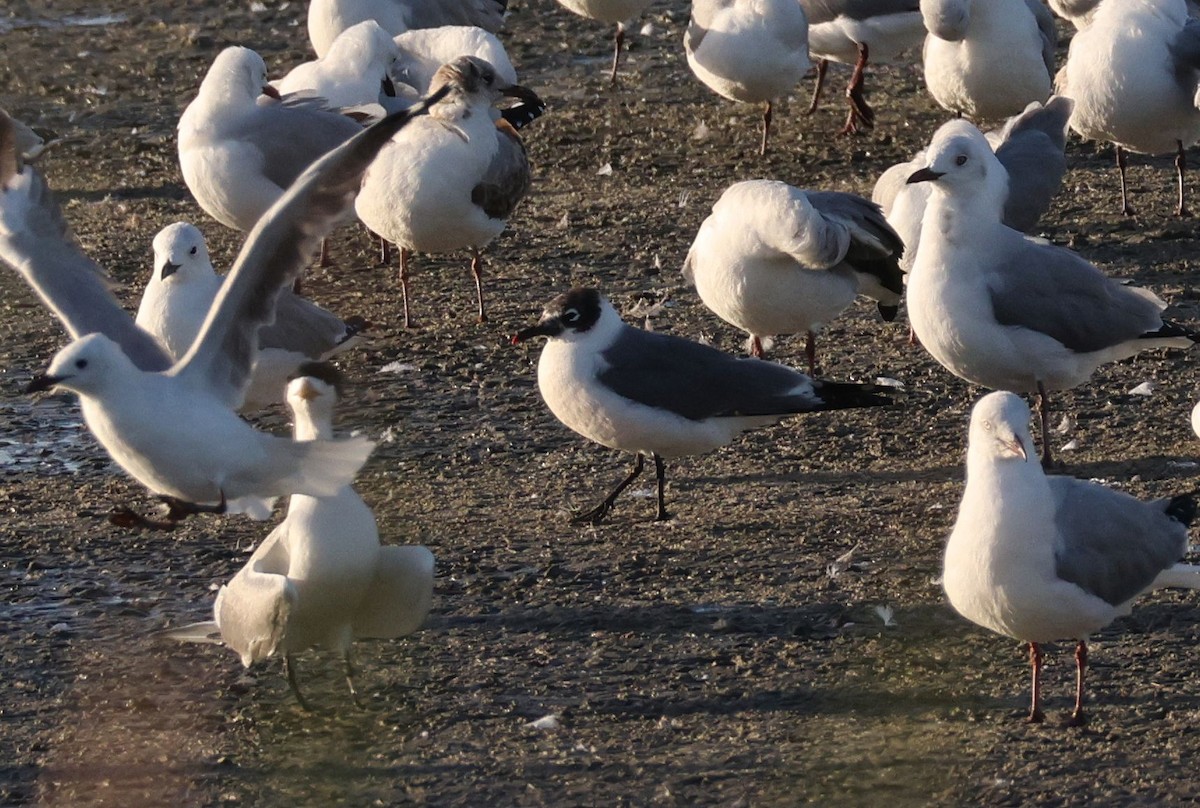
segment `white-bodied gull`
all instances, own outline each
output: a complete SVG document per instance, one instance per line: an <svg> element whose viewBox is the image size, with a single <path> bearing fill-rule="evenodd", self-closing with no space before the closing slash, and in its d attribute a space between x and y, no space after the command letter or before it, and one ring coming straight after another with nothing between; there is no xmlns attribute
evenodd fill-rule
<svg viewBox="0 0 1200 808"><path fill-rule="evenodd" d="M333 110L378 103L397 94L391 77L400 52L391 35L372 19L349 28L340 34L324 57L300 64L271 84L281 96L301 95L321 98Z"/></svg>
<svg viewBox="0 0 1200 808"><path fill-rule="evenodd" d="M318 57L325 55L338 35L352 26L367 20L374 20L393 36L411 29L423 29L447 26L477 26L494 33L502 28L508 0L311 0L308 6L307 29L311 43Z"/></svg>

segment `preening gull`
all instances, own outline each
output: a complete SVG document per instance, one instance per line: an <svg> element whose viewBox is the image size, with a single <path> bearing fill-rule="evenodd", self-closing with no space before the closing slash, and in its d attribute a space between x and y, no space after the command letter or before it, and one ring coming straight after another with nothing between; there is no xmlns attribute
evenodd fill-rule
<svg viewBox="0 0 1200 808"><path fill-rule="evenodd" d="M363 172L383 144L412 117L409 113L398 113L352 139L313 165L253 229L193 345L182 359L174 364L152 336L137 327L103 284L97 269L67 238L61 213L36 170L19 170L0 134L0 259L16 270L65 324L75 341L59 352L46 373L29 385L32 392L58 386L79 394L86 423L116 464L170 503L172 517L202 510L224 511L229 504L260 518L268 516L271 499L293 493L330 495L348 483L374 447L365 437L334 441L297 441L260 433L237 415L257 348L259 327L273 322L277 297L299 274L324 234L343 214L360 185Z"/></svg>
<svg viewBox="0 0 1200 808"><path fill-rule="evenodd" d="M982 398L973 408L970 425L965 492L945 553L943 583L949 601L961 615L985 628L1028 643L1032 668L1031 723L1044 720L1040 705L1041 643L1071 638L1076 640L1077 686L1071 724L1083 724L1084 679L1087 659L1086 637L1129 612L1135 599L1150 590L1167 587L1200 588L1200 568L1178 563L1188 549L1188 529L1197 509L1192 493L1147 503L1096 483L1063 476L1046 476L1039 465L1029 460L1034 451L1029 429L1030 410L1017 395L997 391Z"/></svg>
<svg viewBox="0 0 1200 808"><path fill-rule="evenodd" d="M503 96L518 98L534 120L545 107L535 94L523 86L506 83L486 61L466 55L440 68L433 86L447 90L444 100L430 108L430 114L398 133L367 172L355 205L359 218L377 235L400 246L400 275L405 327L409 326L408 262L411 252L444 252L469 248L472 253L471 269L476 284L479 321L486 320L483 298L481 250L502 232L508 219L529 188L531 178L528 160L519 136L505 118L493 122L492 105Z"/></svg>
<svg viewBox="0 0 1200 808"><path fill-rule="evenodd" d="M1200 20L1189 19L1185 0L1130 0L1101 4L1091 24L1073 36L1058 92L1071 96L1076 102L1070 125L1081 137L1114 143L1121 184L1121 210L1126 215L1132 215L1125 181L1126 150L1153 155L1175 153L1178 179L1177 214L1188 215L1184 186L1185 150L1200 138Z"/></svg>
<svg viewBox="0 0 1200 808"><path fill-rule="evenodd" d="M161 229L153 241L154 265L151 277L144 291L135 320L137 325L157 338L175 361L182 359L194 342L223 283L211 264L203 235L190 223L178 222ZM361 317L345 321L285 288L277 300L275 321L258 332L259 347L241 409L251 411L283 401L286 385L301 365L313 360L327 359L353 346L362 328Z"/></svg>
<svg viewBox="0 0 1200 808"><path fill-rule="evenodd" d="M396 80L414 88L422 95L430 91L437 71L441 66L463 56L475 56L490 64L500 79L509 84L518 84L517 74L499 38L482 28L469 26L445 26L437 28L416 29L398 34L393 39L400 52L393 68L392 76Z"/></svg>
<svg viewBox="0 0 1200 808"><path fill-rule="evenodd" d="M339 34L356 24L373 19L393 36L411 29L437 28L444 26L477 26L494 33L503 26L507 0L311 0L308 7L307 28L311 43L318 57L323 57Z"/></svg>
<svg viewBox="0 0 1200 808"><path fill-rule="evenodd" d="M359 638L397 638L416 632L429 613L433 591L434 557L424 546L381 546L374 514L348 484L329 496L292 495L286 518L262 541L244 567L219 591L214 606L215 627L228 647L237 652L246 667L276 654L283 656L289 685L302 707L309 708L296 683L292 654L314 646L338 651L345 661L347 682L357 703L351 659L351 642ZM334 381L326 371L306 365L302 376L289 383L286 397L294 415L295 440L333 440L332 415L338 395Z"/></svg>
<svg viewBox="0 0 1200 808"><path fill-rule="evenodd" d="M875 299L883 319L894 320L903 290L903 276L899 263L904 247L875 204L850 193L805 191L777 181L755 180L736 183L725 191L699 229L683 266L683 275L694 283L703 303L719 317L750 334L750 353L763 357L762 337L806 332L809 374L815 373L815 332L846 308L859 293Z"/></svg>
<svg viewBox="0 0 1200 808"><path fill-rule="evenodd" d="M923 52L924 70L927 87L936 101L949 111L976 119L994 120L1017 114L1033 101L1043 102L1051 95L1057 39L1053 17L1040 0L921 0L920 5L928 31Z"/></svg>
<svg viewBox="0 0 1200 808"><path fill-rule="evenodd" d="M397 96L392 77L400 52L391 35L373 20L367 20L345 30L335 39L327 53L318 60L302 63L271 84L281 96L302 95L320 98L333 110L378 103L384 98Z"/></svg>
<svg viewBox="0 0 1200 808"><path fill-rule="evenodd" d="M728 443L745 430L775 423L787 415L820 410L872 406L891 403L868 386L817 380L782 365L757 359L740 359L713 348L678 337L650 332L626 325L608 300L593 288L575 288L551 300L537 324L522 330L512 337L514 345L540 336L547 338L537 368L539 391L552 413L570 429L604 446L637 454L633 471L596 507L573 518L572 522L600 523L611 510L618 495L642 472L646 455L654 459L657 478L657 520L666 520L664 459L706 452Z"/></svg>
<svg viewBox="0 0 1200 808"><path fill-rule="evenodd" d="M699 80L719 95L738 102L764 105L763 130L760 154L766 154L774 101L790 92L810 68L808 45L808 25L803 9L796 0L695 0L684 39L688 65Z"/></svg>
<svg viewBox="0 0 1200 808"><path fill-rule="evenodd" d="M1158 347L1188 347L1200 337L1162 318L1166 304L1150 291L1117 283L1069 249L1030 240L1000 221L1007 190L1006 174L984 136L971 123L951 120L936 133L927 154L927 166L913 173L909 182L930 182L932 189L923 220L920 245L909 279L907 294L909 319L922 345L941 364L960 378L993 389L1038 394L1043 435L1043 461L1050 464L1048 391L1068 389L1084 383L1100 365Z"/></svg>
<svg viewBox="0 0 1200 808"><path fill-rule="evenodd" d="M853 73L846 91L850 109L841 134L853 134L860 130L873 128L875 116L863 93L864 73L868 60L876 64L892 61L905 52L920 46L925 38L926 31L918 0L800 0L808 21L808 37L810 56L816 60L817 76L809 110L812 114L818 107L829 61L853 65Z"/></svg>

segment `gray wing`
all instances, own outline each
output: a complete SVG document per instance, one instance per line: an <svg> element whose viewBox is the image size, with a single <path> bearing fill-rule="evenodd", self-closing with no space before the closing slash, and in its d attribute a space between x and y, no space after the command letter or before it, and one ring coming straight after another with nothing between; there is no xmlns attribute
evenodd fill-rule
<svg viewBox="0 0 1200 808"><path fill-rule="evenodd" d="M597 375L600 381L621 396L646 405L665 409L692 420L722 417L782 415L822 409L834 405L825 401L818 390L821 383L785 366L764 360L737 358L713 348L678 337L626 327L612 346L601 354L608 366Z"/></svg>
<svg viewBox="0 0 1200 808"><path fill-rule="evenodd" d="M526 195L531 185L531 173L526 151L520 138L512 127L502 120L497 122L498 149L481 181L471 190L472 203L483 209L491 219L507 219Z"/></svg>
<svg viewBox="0 0 1200 808"><path fill-rule="evenodd" d="M337 113L316 108L292 107L276 103L258 107L241 121L239 126L230 132L228 136L253 144L263 155L263 175L282 188L287 188L317 159L360 132L362 127L350 118Z"/></svg>
<svg viewBox="0 0 1200 808"><path fill-rule="evenodd" d="M1003 213L1003 221L1008 226L1024 232L1032 230L1049 207L1060 187L1067 168L1065 153L1067 125L1074 104L1071 99L1055 95L1043 106L1033 106L1011 120L1004 128L1004 138L996 150L997 157L1009 175L1009 190Z"/></svg>
<svg viewBox="0 0 1200 808"><path fill-rule="evenodd" d="M1196 71L1200 69L1200 20L1194 19L1188 20L1184 27L1180 30L1169 49L1174 63L1176 79L1188 93L1195 91L1197 79Z"/></svg>
<svg viewBox="0 0 1200 808"><path fill-rule="evenodd" d="M405 8L410 28L434 28L450 25L477 26L494 34L502 28L508 0L397 0L397 3Z"/></svg>
<svg viewBox="0 0 1200 808"><path fill-rule="evenodd" d="M832 21L839 16L844 16L854 20L865 20L893 14L910 13L920 13L920 0L799 0L807 15L809 26Z"/></svg>
<svg viewBox="0 0 1200 808"><path fill-rule="evenodd" d="M1026 0L1026 4L1036 21L1042 41L1042 56L1048 72L1053 76L1055 72L1055 56L1057 45L1057 33L1055 19L1049 8L1040 0Z"/></svg>
<svg viewBox="0 0 1200 808"><path fill-rule="evenodd" d="M226 645L237 652L246 666L274 654L285 637L289 618L298 596L295 586L287 577L289 561L286 539L291 524L285 519L270 533L243 568L225 585L220 588L214 606L214 618Z"/></svg>
<svg viewBox="0 0 1200 808"><path fill-rule="evenodd" d="M1114 346L1153 332L1163 326L1160 301L1144 290L1124 286L1109 278L1087 261L1065 248L1032 242L1011 231L1012 238L993 254L997 264L988 285L995 318L1002 325L1018 326L1050 336L1074 352L1086 353Z"/></svg>
<svg viewBox="0 0 1200 808"><path fill-rule="evenodd" d="M386 546L380 548L379 559L374 577L352 622L354 637L392 638L404 636L417 630L425 620L430 609L434 582L434 557L428 549L422 546Z"/></svg>
<svg viewBox="0 0 1200 808"><path fill-rule="evenodd" d="M261 327L258 335L260 348L266 349L275 348L301 353L312 359L319 359L351 336L346 323L334 314L310 301L297 295L290 290L284 289L277 302L275 320L271 325Z"/></svg>
<svg viewBox="0 0 1200 808"><path fill-rule="evenodd" d="M240 402L258 346L258 329L274 322L277 301L284 287L293 282L314 254L320 242L351 204L361 185L362 176L380 148L416 114L421 114L445 94L445 87L413 110L399 112L368 128L312 165L261 218L249 235L234 266L222 285L194 344L172 372L195 381L235 406Z"/></svg>
<svg viewBox="0 0 1200 808"><path fill-rule="evenodd" d="M904 273L900 265L905 249L903 241L887 221L878 205L857 195L837 192L810 192L806 195L814 208L825 218L847 224L850 234L850 242L842 263L855 273L859 282L859 291L884 305L885 309L898 305L904 290ZM887 320L895 316L895 312L880 310Z"/></svg>
<svg viewBox="0 0 1200 808"><path fill-rule="evenodd" d="M171 367L172 359L155 338L137 326L112 293L105 272L83 253L71 237L61 210L40 173L31 167L20 168L16 150L15 137L7 116L0 114L0 261L14 269L60 320L73 339L92 333L102 333L115 341L135 365L145 371L161 371Z"/></svg>
<svg viewBox="0 0 1200 808"><path fill-rule="evenodd" d="M1149 587L1159 573L1177 563L1187 551L1188 528L1165 514L1166 501L1147 503L1121 492L1093 483L1068 477L1052 476L1046 478L1056 502L1055 525L1057 536L1055 551L1056 575L1115 606L1125 603Z"/></svg>

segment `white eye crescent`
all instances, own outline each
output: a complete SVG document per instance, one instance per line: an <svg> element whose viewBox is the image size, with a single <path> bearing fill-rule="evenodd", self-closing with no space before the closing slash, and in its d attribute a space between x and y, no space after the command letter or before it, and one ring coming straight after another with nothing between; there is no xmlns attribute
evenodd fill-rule
<svg viewBox="0 0 1200 808"><path fill-rule="evenodd" d="M581 316L578 310L572 308L565 310L561 316L564 321L570 323L577 322Z"/></svg>

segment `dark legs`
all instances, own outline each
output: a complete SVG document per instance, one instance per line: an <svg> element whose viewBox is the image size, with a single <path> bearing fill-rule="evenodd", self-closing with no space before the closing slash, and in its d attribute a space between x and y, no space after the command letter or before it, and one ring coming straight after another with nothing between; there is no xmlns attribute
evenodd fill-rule
<svg viewBox="0 0 1200 808"><path fill-rule="evenodd" d="M318 265L321 268L326 268L332 266L332 262L329 255L328 242L328 238L322 239L319 256Z"/></svg>
<svg viewBox="0 0 1200 808"><path fill-rule="evenodd" d="M1086 644L1085 640L1078 640L1075 655L1077 668L1076 703L1069 722L1069 726L1083 726L1086 722L1083 709L1085 675L1088 657Z"/></svg>
<svg viewBox="0 0 1200 808"><path fill-rule="evenodd" d="M615 87L617 79L617 72L619 64L621 50L624 40L624 35L625 31L623 23L618 23L614 40L614 49L612 67L610 78L610 87Z"/></svg>
<svg viewBox="0 0 1200 808"><path fill-rule="evenodd" d="M1028 643L1029 655L1032 671L1032 695L1030 712L1026 723L1042 723L1044 719L1044 714L1040 708L1040 678L1043 660L1043 653L1037 643L1032 642Z"/></svg>
<svg viewBox="0 0 1200 808"><path fill-rule="evenodd" d="M806 336L806 344L805 351L808 364L808 370L810 377L815 376L816 370L816 336L814 332L810 330Z"/></svg>
<svg viewBox="0 0 1200 808"><path fill-rule="evenodd" d="M767 149L770 127L772 119L772 101L766 101L762 118L763 124L762 138L760 148L760 155L765 155Z"/></svg>
<svg viewBox="0 0 1200 808"><path fill-rule="evenodd" d="M1129 204L1128 199L1126 173L1127 161L1126 152L1121 146L1116 145L1116 162L1119 170L1121 194L1121 210L1123 215L1128 216L1134 215L1134 211Z"/></svg>
<svg viewBox="0 0 1200 808"><path fill-rule="evenodd" d="M482 266L482 261L479 249L473 249L472 256L471 268L477 291L478 317L478 322L481 323L487 322L484 306L481 278Z"/></svg>
<svg viewBox="0 0 1200 808"><path fill-rule="evenodd" d="M864 129L873 129L875 122L875 113L867 103L863 92L864 78L864 72L869 56L868 46L864 43L858 43L858 56L851 79L846 91L850 107L846 122L839 134L844 135L855 134Z"/></svg>
<svg viewBox="0 0 1200 808"><path fill-rule="evenodd" d="M1181 217L1187 217L1191 215L1186 205L1185 198L1185 192L1184 173L1186 166L1186 160L1184 146L1182 141L1177 140L1178 148L1175 164L1177 170L1178 182L1178 196L1177 215Z"/></svg>
<svg viewBox="0 0 1200 808"><path fill-rule="evenodd" d="M1044 469L1049 470L1053 468L1050 443L1049 408L1048 395L1040 379L1037 383L1038 392L1036 406L1039 417L1042 441L1042 465Z"/></svg>
<svg viewBox="0 0 1200 808"><path fill-rule="evenodd" d="M126 506L120 506L109 516L109 521L116 526L128 528L138 527L157 530L171 530L181 521L191 515L204 513L223 514L227 511L226 495L221 491L218 505L202 505L188 502L166 495L159 496L159 500L167 505L168 509L165 520L159 520L140 515Z"/></svg>
<svg viewBox="0 0 1200 808"><path fill-rule="evenodd" d="M656 521L668 521L670 517L665 508L665 463L659 455L655 454L653 456L655 464L657 487L657 507Z"/></svg>
<svg viewBox="0 0 1200 808"><path fill-rule="evenodd" d="M300 706L306 711L312 712L312 709L300 691L295 677L294 665L289 654L284 654L284 663L285 673L289 687L296 698Z"/></svg>
<svg viewBox="0 0 1200 808"><path fill-rule="evenodd" d="M816 67L817 71L816 76L816 81L809 108L808 107L807 114L812 114L816 112L818 108L828 67L828 60L824 59L818 59Z"/></svg>
<svg viewBox="0 0 1200 808"><path fill-rule="evenodd" d="M585 523L598 524L610 513L616 498L643 472L645 457L640 452L636 457L633 469L612 491L598 506L586 512L577 515L570 520L574 524ZM664 521L670 518L665 508L665 463L659 455L653 454L655 466L657 485L657 508L656 521Z"/></svg>

